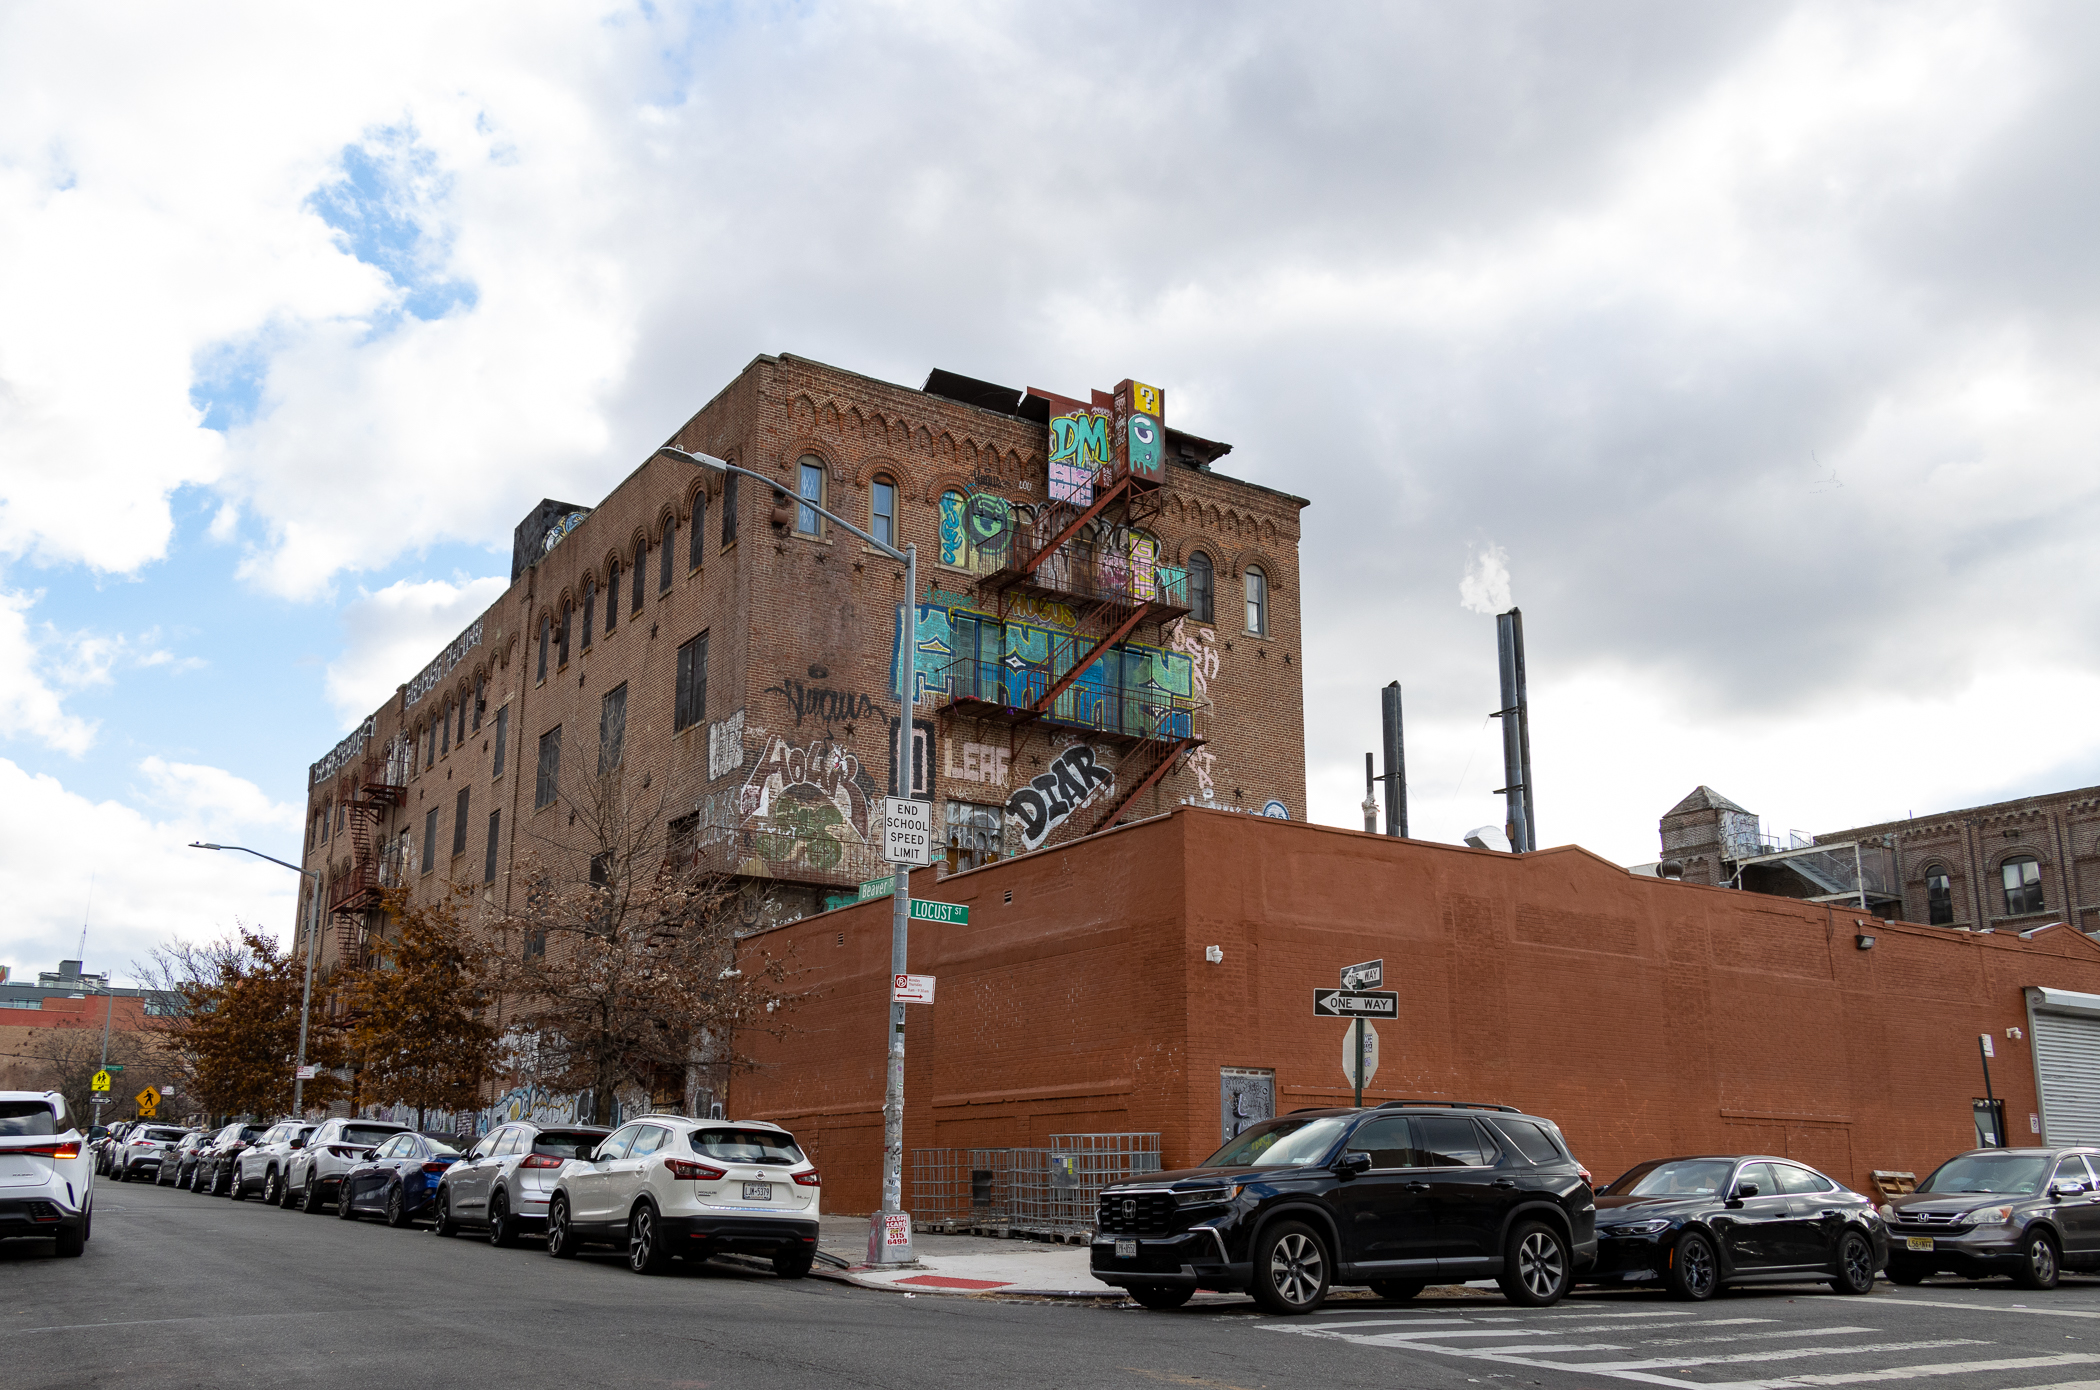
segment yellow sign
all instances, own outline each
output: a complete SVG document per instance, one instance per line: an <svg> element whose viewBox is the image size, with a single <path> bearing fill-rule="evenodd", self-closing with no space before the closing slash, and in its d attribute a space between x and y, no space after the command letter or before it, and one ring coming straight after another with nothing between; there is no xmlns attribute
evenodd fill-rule
<svg viewBox="0 0 2100 1390"><path fill-rule="evenodd" d="M91 1079L91 1091L98 1093L106 1093L110 1091L112 1086L112 1077L110 1072L106 1070L98 1070Z"/></svg>
<svg viewBox="0 0 2100 1390"><path fill-rule="evenodd" d="M161 1093L155 1088L149 1085L136 1095L135 1100L143 1116L151 1118L161 1099Z"/></svg>

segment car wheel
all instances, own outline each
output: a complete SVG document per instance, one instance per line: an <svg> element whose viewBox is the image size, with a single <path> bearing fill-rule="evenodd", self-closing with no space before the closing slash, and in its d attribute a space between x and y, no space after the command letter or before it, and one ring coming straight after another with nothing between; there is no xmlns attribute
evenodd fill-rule
<svg viewBox="0 0 2100 1390"><path fill-rule="evenodd" d="M1714 1297L1720 1286L1717 1257L1712 1241L1701 1232L1691 1231L1681 1236L1672 1254L1665 1284L1673 1297L1690 1301L1704 1301Z"/></svg>
<svg viewBox="0 0 2100 1390"><path fill-rule="evenodd" d="M1189 1301L1195 1291L1193 1286L1141 1285L1128 1288L1126 1292L1131 1299L1145 1309L1156 1311L1166 1311L1181 1307Z"/></svg>
<svg viewBox="0 0 2100 1390"><path fill-rule="evenodd" d="M570 1223L567 1199L559 1193L550 1200L546 1228L546 1247L549 1254L558 1259L573 1258L577 1252L577 1245Z"/></svg>
<svg viewBox="0 0 2100 1390"><path fill-rule="evenodd" d="M351 1200L351 1191L346 1177L339 1185L336 1203L336 1215L343 1220L352 1220L356 1219Z"/></svg>
<svg viewBox="0 0 2100 1390"><path fill-rule="evenodd" d="M1414 1298L1428 1285L1426 1280L1386 1280L1371 1282L1369 1286L1375 1294L1386 1301L1403 1302Z"/></svg>
<svg viewBox="0 0 2100 1390"><path fill-rule="evenodd" d="M799 1248L777 1251L772 1258L772 1266L777 1276L784 1279L801 1279L808 1274L814 1262L814 1250L810 1248Z"/></svg>
<svg viewBox="0 0 2100 1390"><path fill-rule="evenodd" d="M1257 1244L1250 1290L1259 1305L1275 1314L1290 1315L1308 1313L1317 1308L1327 1295L1330 1276L1330 1261L1323 1241L1313 1229L1299 1222L1281 1221L1264 1232Z"/></svg>
<svg viewBox="0 0 2100 1390"><path fill-rule="evenodd" d="M299 1205L302 1212L306 1214L320 1214L322 1206L319 1185L316 1177L310 1173L305 1186L301 1189Z"/></svg>
<svg viewBox="0 0 2100 1390"><path fill-rule="evenodd" d="M227 1195L230 1200L237 1201L245 1200L245 1186L242 1180L239 1168L237 1164L229 1168L227 1188Z"/></svg>
<svg viewBox="0 0 2100 1390"><path fill-rule="evenodd" d="M441 1191L438 1197L433 1221L432 1234L442 1238L448 1238L456 1234L459 1229L451 1217L448 1192Z"/></svg>
<svg viewBox="0 0 2100 1390"><path fill-rule="evenodd" d="M1508 1301L1525 1307L1544 1307L1554 1305L1568 1292L1572 1279L1572 1259L1566 1242L1557 1229L1543 1222L1521 1222L1510 1234L1505 1252L1504 1271L1497 1282Z"/></svg>
<svg viewBox="0 0 2100 1390"><path fill-rule="evenodd" d="M2023 1239L2019 1265L2014 1274L2015 1283L2021 1288L2033 1290L2046 1290L2056 1286L2060 1272L2060 1260L2053 1240L2046 1231L2030 1231Z"/></svg>
<svg viewBox="0 0 2100 1390"><path fill-rule="evenodd" d="M125 1182L130 1180L128 1166L120 1166L111 1174L113 1181L118 1182Z"/></svg>
<svg viewBox="0 0 2100 1390"><path fill-rule="evenodd" d="M637 1205L629 1219L628 1262L632 1272L645 1275L660 1273L667 1266L669 1257L666 1251L656 1212L650 1204L644 1202Z"/></svg>
<svg viewBox="0 0 2100 1390"><path fill-rule="evenodd" d="M1926 1270L1892 1261L1885 1270L1886 1275L1893 1283L1903 1286L1914 1286L1920 1284L1927 1275Z"/></svg>
<svg viewBox="0 0 2100 1390"><path fill-rule="evenodd" d="M261 1199L267 1206L283 1206L284 1194L278 1170L273 1166L266 1171L261 1192Z"/></svg>
<svg viewBox="0 0 2100 1390"><path fill-rule="evenodd" d="M384 1204L384 1218L388 1226L397 1229L408 1226L410 1222L405 1200L405 1194L401 1184L397 1183L389 1188Z"/></svg>
<svg viewBox="0 0 2100 1390"><path fill-rule="evenodd" d="M87 1236L84 1219L81 1227L63 1228L56 1232L57 1246L57 1254L61 1257L78 1257L83 1254Z"/></svg>
<svg viewBox="0 0 2100 1390"><path fill-rule="evenodd" d="M1848 1231L1840 1239L1837 1251L1837 1277L1830 1282L1833 1291L1840 1294L1863 1295L1872 1293L1875 1278L1874 1258L1872 1248L1866 1237L1855 1231Z"/></svg>
<svg viewBox="0 0 2100 1390"><path fill-rule="evenodd" d="M500 1191L492 1198L487 1235L488 1243L495 1248L509 1248L516 1246L518 1234L516 1224L511 1218L507 1208L507 1201Z"/></svg>

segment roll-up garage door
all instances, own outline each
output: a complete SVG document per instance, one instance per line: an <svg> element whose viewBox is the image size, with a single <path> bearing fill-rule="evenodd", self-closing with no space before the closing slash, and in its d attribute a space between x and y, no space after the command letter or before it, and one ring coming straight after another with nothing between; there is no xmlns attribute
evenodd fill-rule
<svg viewBox="0 0 2100 1390"><path fill-rule="evenodd" d="M2036 1009L2032 1015L2033 1041L2046 1143L2053 1145L2100 1143L2100 1017L2055 1013Z"/></svg>

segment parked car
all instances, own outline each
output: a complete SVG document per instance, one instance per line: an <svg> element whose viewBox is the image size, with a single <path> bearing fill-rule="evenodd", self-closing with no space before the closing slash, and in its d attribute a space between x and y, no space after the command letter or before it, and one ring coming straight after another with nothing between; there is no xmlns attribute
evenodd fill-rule
<svg viewBox="0 0 2100 1390"><path fill-rule="evenodd" d="M433 1209L441 1175L462 1157L451 1136L402 1131L381 1142L366 1159L351 1166L343 1176L337 1198L338 1217L354 1221L362 1211L383 1215L389 1226L404 1227Z"/></svg>
<svg viewBox="0 0 2100 1390"><path fill-rule="evenodd" d="M138 1121L118 1121L107 1127L95 1126L89 1134L94 1171L97 1176L114 1176L114 1158L128 1131L136 1125Z"/></svg>
<svg viewBox="0 0 2100 1390"><path fill-rule="evenodd" d="M192 1184L202 1152L216 1138L216 1131L201 1129L189 1132L163 1161L157 1180L161 1184L189 1188Z"/></svg>
<svg viewBox="0 0 2100 1390"><path fill-rule="evenodd" d="M308 1214L318 1214L324 1202L335 1201L343 1175L354 1165L370 1155L372 1149L395 1134L405 1132L407 1127L393 1122L352 1118L336 1118L323 1122L301 1149L291 1154L287 1172L288 1198Z"/></svg>
<svg viewBox="0 0 2100 1390"><path fill-rule="evenodd" d="M546 1125L521 1120L494 1128L440 1176L434 1216L436 1234L447 1237L463 1226L484 1227L492 1246L512 1246L521 1233L544 1230L547 1206L558 1173L567 1161L589 1153L611 1132L598 1126Z"/></svg>
<svg viewBox="0 0 2100 1390"><path fill-rule="evenodd" d="M1637 1165L1597 1193L1598 1261L1583 1282L1616 1285L1658 1285L1679 1299L1709 1300L1725 1286L1777 1282L1826 1282L1840 1294L1868 1294L1888 1256L1887 1228L1869 1198L1802 1164L1767 1155L1710 1155L1651 1160Z"/></svg>
<svg viewBox="0 0 2100 1390"><path fill-rule="evenodd" d="M189 1131L180 1127L149 1124L141 1124L128 1132L118 1144L113 1162L113 1177L120 1182L157 1178L162 1164Z"/></svg>
<svg viewBox="0 0 2100 1390"><path fill-rule="evenodd" d="M216 1195L226 1195L229 1191L234 1162L241 1152L254 1144L264 1132L264 1126L235 1122L225 1126L216 1132L210 1144L201 1151L191 1185L191 1191Z"/></svg>
<svg viewBox="0 0 2100 1390"><path fill-rule="evenodd" d="M59 1256L80 1256L91 1233L94 1172L85 1134L67 1122L65 1100L55 1092L0 1091L0 1193L0 1237L38 1237L55 1239Z"/></svg>
<svg viewBox="0 0 2100 1390"><path fill-rule="evenodd" d="M808 1272L816 1251L822 1178L786 1129L764 1122L703 1120L674 1115L652 1115L621 1127L588 1154L564 1162L549 1198L546 1222L547 1251L557 1258L572 1258L588 1243L624 1244L630 1269L645 1274L661 1272L673 1256L702 1261L719 1250L769 1254L777 1275L798 1279Z"/></svg>
<svg viewBox="0 0 2100 1390"><path fill-rule="evenodd" d="M1384 1299L1409 1300L1427 1286L1493 1276L1512 1303L1544 1307L1560 1300L1597 1251L1591 1181L1553 1122L1498 1105L1391 1101L1375 1109L1310 1109L1252 1125L1195 1168L1153 1174L1105 1188L1101 1193L1090 1262L1095 1279L1124 1288L1147 1309L1177 1308L1199 1288L1248 1292L1271 1313L1302 1314L1318 1309L1334 1285L1367 1285Z"/></svg>
<svg viewBox="0 0 2100 1390"><path fill-rule="evenodd" d="M254 1144L239 1153L233 1163L229 1195L238 1201L251 1192L256 1192L267 1205L285 1205L286 1186L284 1179L289 1158L319 1126L316 1122L291 1120L279 1122L263 1133Z"/></svg>
<svg viewBox="0 0 2100 1390"><path fill-rule="evenodd" d="M1889 1279L1899 1284L1915 1284L1932 1273L1948 1272L1974 1278L2008 1274L2024 1289L2053 1288L2063 1270L2100 1270L2100 1149L2081 1147L1972 1150L1952 1158L1931 1173L1913 1193L1892 1199L1880 1209L1890 1231Z"/></svg>

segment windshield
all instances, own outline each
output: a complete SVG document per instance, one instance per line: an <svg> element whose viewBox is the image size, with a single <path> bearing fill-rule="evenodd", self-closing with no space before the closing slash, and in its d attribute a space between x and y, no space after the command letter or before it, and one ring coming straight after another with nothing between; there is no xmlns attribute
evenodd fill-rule
<svg viewBox="0 0 2100 1390"><path fill-rule="evenodd" d="M1734 1166L1734 1160L1709 1158L1664 1161L1636 1166L1604 1189L1599 1196L1714 1196L1722 1191Z"/></svg>
<svg viewBox="0 0 2100 1390"><path fill-rule="evenodd" d="M2051 1157L2045 1154L1969 1154L1950 1160L1930 1175L1916 1190L1921 1193L1953 1194L1958 1193L2029 1195L2037 1193L2051 1165Z"/></svg>
<svg viewBox="0 0 2100 1390"><path fill-rule="evenodd" d="M176 1141L186 1136L185 1132L178 1129L153 1129L147 1131L143 1137L149 1141L167 1142Z"/></svg>
<svg viewBox="0 0 2100 1390"><path fill-rule="evenodd" d="M564 1131L542 1131L534 1137L531 1152L542 1155L567 1159L581 1157L606 1136L606 1131L599 1130L582 1132Z"/></svg>
<svg viewBox="0 0 2100 1390"><path fill-rule="evenodd" d="M341 1142L354 1145L375 1145L401 1130L396 1126L346 1125L341 1132Z"/></svg>
<svg viewBox="0 0 2100 1390"><path fill-rule="evenodd" d="M50 1135L57 1133L55 1112L48 1103L37 1101L10 1100L0 1102L0 1136L27 1136Z"/></svg>
<svg viewBox="0 0 2100 1390"><path fill-rule="evenodd" d="M1340 1136L1348 1123L1347 1116L1325 1116L1302 1118L1288 1117L1261 1122L1236 1137L1198 1166L1205 1167L1268 1166L1292 1166L1319 1162Z"/></svg>
<svg viewBox="0 0 2100 1390"><path fill-rule="evenodd" d="M731 1162L790 1165L804 1161L802 1153L789 1136L774 1131L735 1129L694 1130L689 1136L691 1147L704 1156Z"/></svg>

